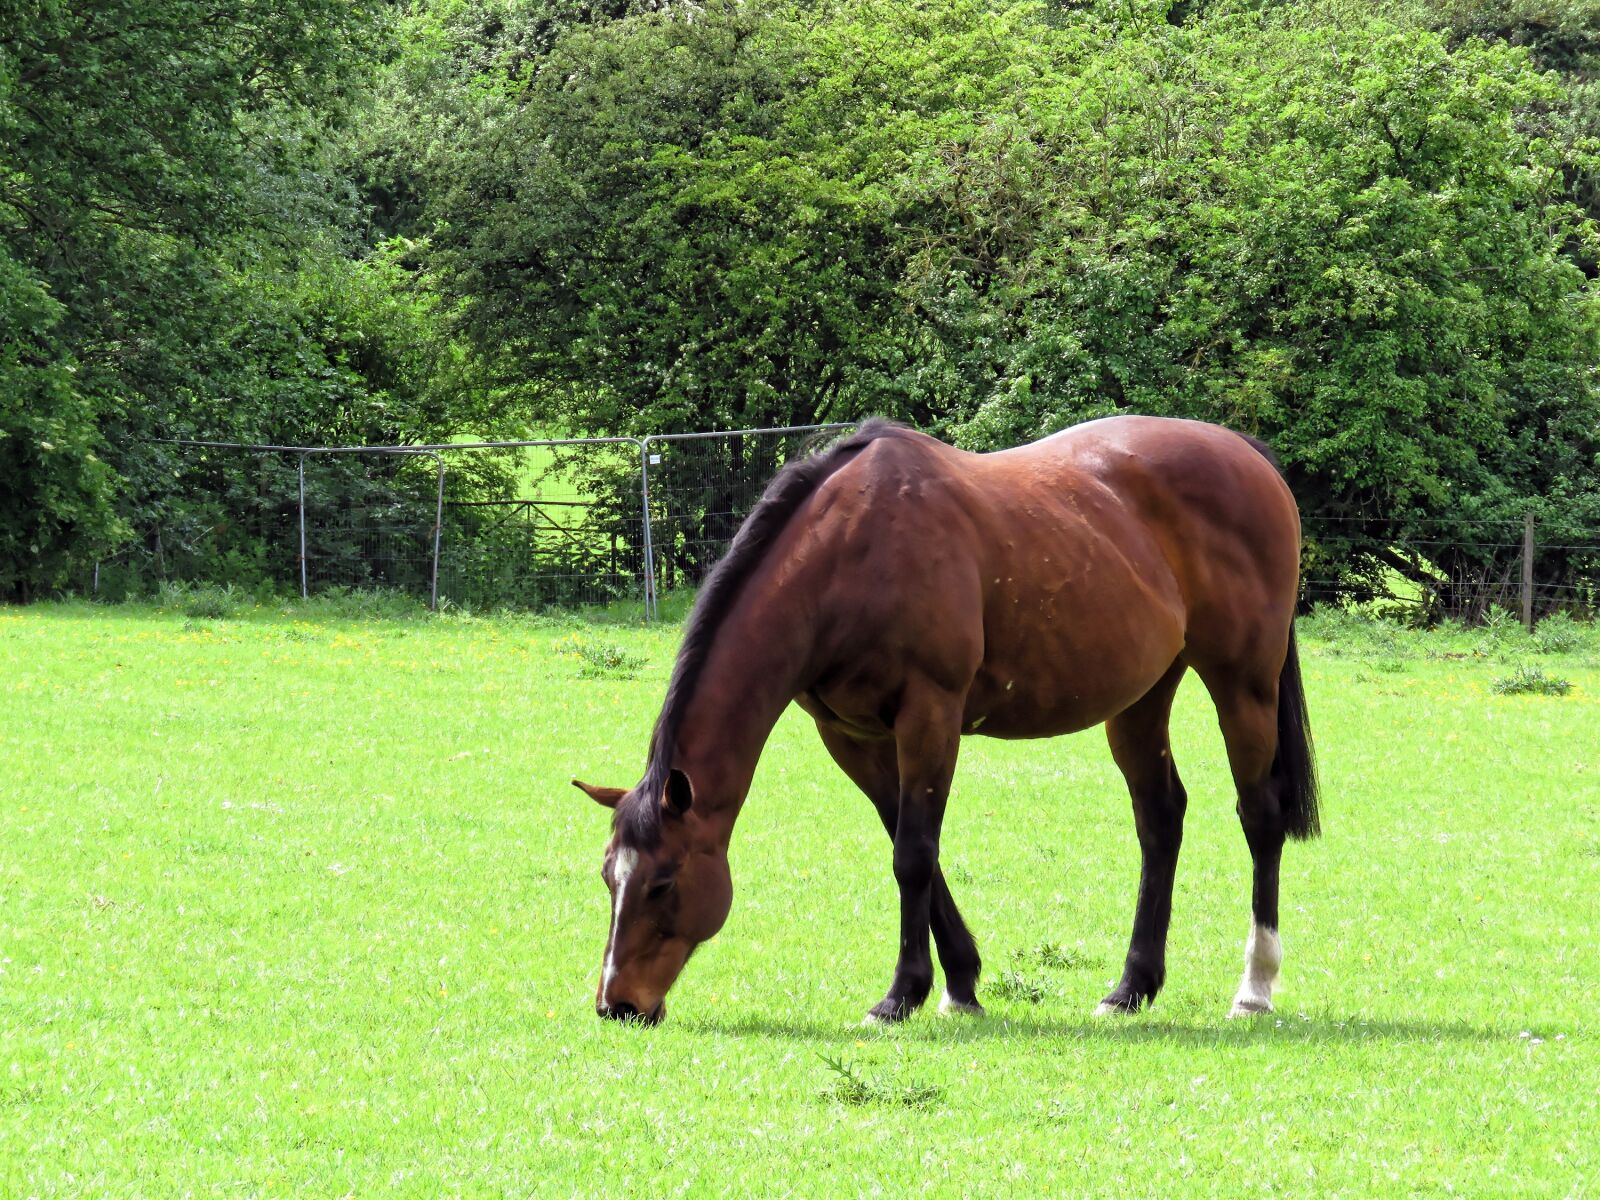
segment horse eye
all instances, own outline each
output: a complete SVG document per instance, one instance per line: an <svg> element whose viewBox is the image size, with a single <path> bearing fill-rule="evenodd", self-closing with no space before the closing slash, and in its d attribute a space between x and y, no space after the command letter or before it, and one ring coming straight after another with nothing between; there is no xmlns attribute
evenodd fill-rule
<svg viewBox="0 0 1600 1200"><path fill-rule="evenodd" d="M667 893L675 885L675 876L669 875L653 879L646 892L647 899L655 899Z"/></svg>

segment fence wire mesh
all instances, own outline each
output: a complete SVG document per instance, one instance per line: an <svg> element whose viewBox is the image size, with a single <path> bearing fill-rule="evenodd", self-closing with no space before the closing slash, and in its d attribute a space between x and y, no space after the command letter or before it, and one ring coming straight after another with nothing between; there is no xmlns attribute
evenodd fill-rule
<svg viewBox="0 0 1600 1200"><path fill-rule="evenodd" d="M1368 604L1384 614L1422 625L1448 619L1475 625L1497 608L1533 620L1560 611L1591 615L1600 610L1600 537L1589 531L1551 522L1437 518L1400 521L1313 516L1306 518L1302 587L1304 603Z"/></svg>
<svg viewBox="0 0 1600 1200"><path fill-rule="evenodd" d="M716 435L691 434L655 436L645 440L656 587L665 591L701 584L763 492L768 481L788 460L812 454L853 425L742 431Z"/></svg>
<svg viewBox="0 0 1600 1200"><path fill-rule="evenodd" d="M507 605L531 608L593 604L644 596L645 548L640 447L634 440L472 446L458 449L450 457L456 485L446 496L440 556L440 595L451 603L476 607Z"/></svg>
<svg viewBox="0 0 1600 1200"><path fill-rule="evenodd" d="M304 593L320 592L335 587L354 589L389 588L434 599L435 527L445 466L439 456L418 451L375 454L312 453L296 456L303 481L303 501L297 504L303 525L300 589Z"/></svg>
<svg viewBox="0 0 1600 1200"><path fill-rule="evenodd" d="M293 447L177 442L187 501L84 577L84 587L115 598L164 580L258 583L309 595L337 587L395 589L440 604L473 607L567 607L633 599L651 616L659 593L700 585L781 465L821 448L852 424L626 438L453 444L423 447ZM1559 611L1600 615L1600 534L1551 517L1539 522L1438 517L1337 517L1306 515L1302 603L1358 604L1411 622L1482 621L1498 608L1531 620Z"/></svg>
<svg viewBox="0 0 1600 1200"><path fill-rule="evenodd" d="M267 583L309 595L335 588L390 588L441 604L471 607L566 607L636 598L651 616L660 590L699 584L780 466L852 425L836 425L611 439L560 439L406 447L300 447L191 442L170 443L187 454L185 483L209 498L156 523L114 557L96 565L87 586L100 594L125 595L158 581Z"/></svg>

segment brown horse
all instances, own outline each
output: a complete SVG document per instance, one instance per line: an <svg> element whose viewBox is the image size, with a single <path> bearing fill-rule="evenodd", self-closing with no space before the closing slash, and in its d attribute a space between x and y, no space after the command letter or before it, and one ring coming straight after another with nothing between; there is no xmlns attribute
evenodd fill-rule
<svg viewBox="0 0 1600 1200"><path fill-rule="evenodd" d="M1264 446L1220 427L1180 420L1120 416L1083 424L1028 446L980 456L881 420L777 475L700 593L652 736L644 780L628 791L574 783L615 813L603 867L613 909L596 1009L602 1016L659 1021L667 992L696 947L719 931L732 904L728 844L764 744L784 708L794 700L814 719L827 751L872 801L893 841L893 869L900 893L901 939L893 982L867 1020L900 1021L925 1002L933 981L930 929L946 976L943 1010L978 1012L979 955L939 870L940 828L962 735L1044 738L1103 723L1131 794L1143 864L1132 935L1122 978L1097 1011L1133 1012L1159 992L1186 796L1168 747L1169 708L1184 672L1195 669L1217 708L1255 874L1244 975L1230 1016L1268 1011L1282 954L1277 933L1279 862L1284 839L1318 832L1314 771L1293 633L1300 537L1297 506Z"/></svg>

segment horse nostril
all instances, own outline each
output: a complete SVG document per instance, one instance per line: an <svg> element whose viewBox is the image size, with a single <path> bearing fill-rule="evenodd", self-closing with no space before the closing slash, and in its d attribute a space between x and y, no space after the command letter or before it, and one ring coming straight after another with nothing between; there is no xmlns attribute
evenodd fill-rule
<svg viewBox="0 0 1600 1200"><path fill-rule="evenodd" d="M598 1009L600 1016L610 1019L625 1020L636 1018L639 1011L631 1004L623 1002Z"/></svg>

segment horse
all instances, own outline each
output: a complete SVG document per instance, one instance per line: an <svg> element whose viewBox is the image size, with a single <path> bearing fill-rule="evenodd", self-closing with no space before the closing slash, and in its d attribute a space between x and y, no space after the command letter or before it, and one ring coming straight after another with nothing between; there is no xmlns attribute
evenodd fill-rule
<svg viewBox="0 0 1600 1200"><path fill-rule="evenodd" d="M1282 959L1278 904L1282 845L1320 832L1315 762L1293 630L1299 579L1300 527L1297 505L1268 446L1216 424L1120 415L1076 425L1030 445L978 455L877 418L820 453L788 463L774 478L697 595L651 737L643 779L629 790L571 782L614 813L602 869L612 908L595 1009L601 1016L655 1024L691 953L721 929L733 901L727 848L766 739L791 701L810 716L829 755L873 804L890 838L900 909L900 941L892 982L866 1023L903 1021L927 1000L934 981L930 932L945 976L940 1011L979 1014L980 955L939 867L940 831L962 736L1043 739L1102 724L1130 794L1142 861L1132 932L1120 980L1095 1012L1129 1014L1154 1001L1165 980L1165 949L1187 797L1168 744L1169 710L1182 677L1194 669L1215 704L1254 873L1244 969L1229 1016L1269 1012Z"/></svg>

